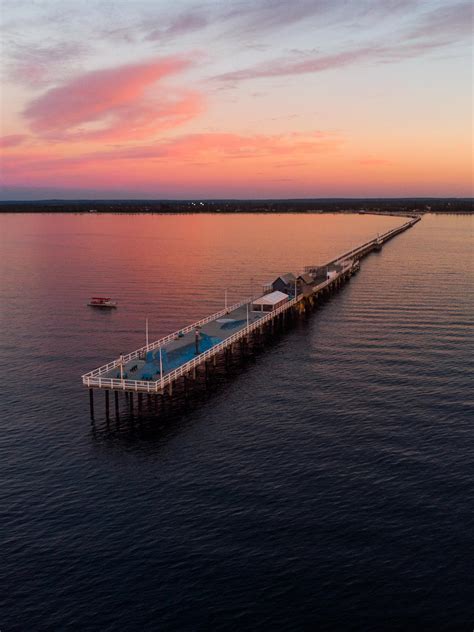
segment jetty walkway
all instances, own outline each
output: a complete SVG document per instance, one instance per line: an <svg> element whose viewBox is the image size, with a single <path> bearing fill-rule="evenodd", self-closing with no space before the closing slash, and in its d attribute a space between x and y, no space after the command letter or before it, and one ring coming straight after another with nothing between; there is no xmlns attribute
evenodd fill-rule
<svg viewBox="0 0 474 632"><path fill-rule="evenodd" d="M218 360L224 360L225 367L235 351L241 354L251 345L261 345L296 315L304 313L314 308L319 298L336 290L359 269L359 261L373 251L381 249L386 242L408 229L420 220L420 216L410 216L404 224L339 255L324 264L306 266L303 274L297 277L291 274L278 277L279 283L287 283L282 292L273 284L266 295L245 300L221 310L89 372L82 376L82 384L89 389L91 418L94 416L93 399L93 389L105 390L107 418L109 413L109 392L114 390L116 411L118 415L118 394L123 391L133 411L133 394L137 393L139 409L144 394L171 398L176 387L186 396L192 383L196 381L200 370L204 372L206 384L212 367L216 367Z"/></svg>

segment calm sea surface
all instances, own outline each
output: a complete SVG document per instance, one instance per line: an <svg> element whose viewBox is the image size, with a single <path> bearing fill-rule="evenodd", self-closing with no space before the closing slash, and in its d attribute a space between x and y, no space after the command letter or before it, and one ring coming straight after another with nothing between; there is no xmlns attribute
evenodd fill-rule
<svg viewBox="0 0 474 632"><path fill-rule="evenodd" d="M96 394L97 422L90 423L87 396L79 375L144 343L144 319L148 315L153 339L222 307L225 287L235 301L280 273L323 261L404 221L398 218L343 215L182 215L5 215L0 216L0 360L1 382L0 439L0 631L96 631L319 630L471 630L474 625L473 561L474 557L474 419L472 401L472 219L465 216L429 216L362 262L360 273L307 320L300 323L193 410L170 421L104 421L102 394ZM85 305L90 295L116 296L120 308L112 312L95 311Z"/></svg>

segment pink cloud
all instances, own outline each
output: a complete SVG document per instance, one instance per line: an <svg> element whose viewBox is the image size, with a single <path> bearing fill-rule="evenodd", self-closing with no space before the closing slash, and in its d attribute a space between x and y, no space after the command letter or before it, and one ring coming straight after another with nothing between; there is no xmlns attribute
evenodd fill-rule
<svg viewBox="0 0 474 632"><path fill-rule="evenodd" d="M156 164L157 173L165 165L168 170L186 166L187 173L198 164L210 165L213 170L219 171L227 161L239 160L239 166L244 166L247 160L253 165L255 160L261 160L263 164L271 168L280 168L283 159L286 167L301 166L301 159L309 160L313 156L335 151L340 147L342 140L336 136L319 131L306 134L297 133L274 135L256 135L250 136L228 133L212 133L190 134L144 146L127 147L104 151L89 152L76 156L63 155L59 149L13 155L3 162L3 170L8 182L14 184L21 183L25 175L40 182L45 178L48 185L50 173L55 178L81 174L97 182L120 169L124 185L129 177L133 178L133 173L153 173ZM138 170L134 165L141 165Z"/></svg>
<svg viewBox="0 0 474 632"><path fill-rule="evenodd" d="M386 159L371 157L367 157L369 158L364 158L357 160L358 164L369 166L387 166L393 164L392 161Z"/></svg>
<svg viewBox="0 0 474 632"><path fill-rule="evenodd" d="M290 156L310 153L332 151L340 145L341 140L333 135L318 131L308 133L297 133L273 135L258 134L249 136L227 133L212 133L188 135L176 138L162 146L168 155L185 160L192 160L201 155L218 156L237 159L269 156L279 159Z"/></svg>
<svg viewBox="0 0 474 632"><path fill-rule="evenodd" d="M132 64L110 69L91 71L48 91L30 103L24 111L24 116L29 120L32 131L42 136L61 139L101 139L120 140L132 138L138 139L181 123L197 114L202 109L202 97L193 91L162 90L157 95L155 84L165 77L181 72L191 65L191 61L178 57L171 57L138 64ZM155 93L150 95L154 87Z"/></svg>
<svg viewBox="0 0 474 632"><path fill-rule="evenodd" d="M23 134L15 134L11 135L0 137L0 148L5 148L14 147L19 145L24 142L27 136Z"/></svg>

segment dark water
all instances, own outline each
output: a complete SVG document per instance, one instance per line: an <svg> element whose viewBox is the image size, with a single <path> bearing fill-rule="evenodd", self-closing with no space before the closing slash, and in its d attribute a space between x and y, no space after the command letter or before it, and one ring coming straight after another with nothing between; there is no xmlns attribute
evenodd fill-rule
<svg viewBox="0 0 474 632"><path fill-rule="evenodd" d="M169 423L104 421L101 407L93 427L79 374L144 343L143 322L147 314L154 338L222 306L225 286L235 300L275 274L319 262L400 222L397 218L353 216L102 216L4 215L0 217L2 411L0 423L0 629L5 632L20 630L472 630L473 624L474 493L473 489L472 324L472 223L469 217L429 216L363 262L361 272L309 319L296 327L197 408ZM96 312L84 306L88 296L105 293L120 299L120 309L113 313Z"/></svg>

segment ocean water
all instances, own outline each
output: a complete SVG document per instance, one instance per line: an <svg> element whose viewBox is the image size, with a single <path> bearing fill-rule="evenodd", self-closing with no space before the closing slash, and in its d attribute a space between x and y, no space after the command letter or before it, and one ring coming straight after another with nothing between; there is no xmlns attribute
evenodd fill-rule
<svg viewBox="0 0 474 632"><path fill-rule="evenodd" d="M104 420L102 394L96 394L96 423L90 424L87 394L79 375L144 343L144 320L148 316L153 339L222 307L226 288L230 301L239 300L276 275L327 259L402 222L401 218L351 215L4 215L0 216L0 359L2 387L0 417L0 628L3 632L85 630L97 631L306 630L471 630L474 624L473 591L474 526L472 361L473 355L472 218L430 215L362 262L360 272L307 320L301 322L189 411L167 420ZM119 299L118 311L98 312L86 306L89 296L105 294Z"/></svg>

